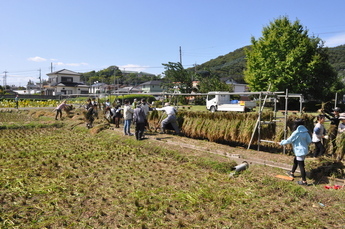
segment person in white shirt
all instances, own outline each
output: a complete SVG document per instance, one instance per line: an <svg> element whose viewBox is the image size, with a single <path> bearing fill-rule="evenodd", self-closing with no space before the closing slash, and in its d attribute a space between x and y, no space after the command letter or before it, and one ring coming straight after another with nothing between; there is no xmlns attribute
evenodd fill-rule
<svg viewBox="0 0 345 229"><path fill-rule="evenodd" d="M345 132L345 113L341 113L339 117L340 122L341 121L338 127L338 133L342 133Z"/></svg>
<svg viewBox="0 0 345 229"><path fill-rule="evenodd" d="M177 113L176 109L172 106L170 106L170 103L165 103L165 106L162 108L156 108L156 110L160 110L165 111L168 116L162 121L161 126L162 132L160 133L165 133L168 124L172 124L171 125L177 134L181 133L180 132L177 122L176 113Z"/></svg>
<svg viewBox="0 0 345 229"><path fill-rule="evenodd" d="M325 121L325 116L323 115L318 115L317 118L317 123L314 128L313 131L312 137L312 141L315 145L313 156L314 157L322 156L325 152L325 148L323 143L323 139L327 139L326 132L323 124Z"/></svg>

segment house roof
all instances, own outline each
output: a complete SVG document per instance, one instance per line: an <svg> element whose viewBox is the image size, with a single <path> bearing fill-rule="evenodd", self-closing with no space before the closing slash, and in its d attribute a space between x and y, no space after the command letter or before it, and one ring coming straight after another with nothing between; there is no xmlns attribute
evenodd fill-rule
<svg viewBox="0 0 345 229"><path fill-rule="evenodd" d="M163 82L159 81L155 80L157 81L148 81L141 84L142 85L161 85L161 83Z"/></svg>
<svg viewBox="0 0 345 229"><path fill-rule="evenodd" d="M115 91L120 93L122 92L126 93L131 92L137 93L142 91L141 90L137 88L133 87L125 87L121 88Z"/></svg>
<svg viewBox="0 0 345 229"><path fill-rule="evenodd" d="M86 85L82 83L68 82L63 82L63 83L61 82L59 83L55 86L59 86L74 87L83 86Z"/></svg>
<svg viewBox="0 0 345 229"><path fill-rule="evenodd" d="M47 74L48 76L51 75L63 74L66 75L73 75L80 76L81 74L70 70L64 69L61 70L53 72Z"/></svg>

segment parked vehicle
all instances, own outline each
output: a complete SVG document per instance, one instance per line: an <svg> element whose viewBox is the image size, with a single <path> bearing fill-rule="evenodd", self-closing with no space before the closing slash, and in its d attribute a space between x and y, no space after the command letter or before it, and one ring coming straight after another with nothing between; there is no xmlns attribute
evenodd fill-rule
<svg viewBox="0 0 345 229"><path fill-rule="evenodd" d="M250 111L257 106L255 101L247 101L235 99L231 99L237 94L227 92L215 91L213 92L209 92L207 96L206 103L206 109L212 112L221 111L228 111L245 112Z"/></svg>

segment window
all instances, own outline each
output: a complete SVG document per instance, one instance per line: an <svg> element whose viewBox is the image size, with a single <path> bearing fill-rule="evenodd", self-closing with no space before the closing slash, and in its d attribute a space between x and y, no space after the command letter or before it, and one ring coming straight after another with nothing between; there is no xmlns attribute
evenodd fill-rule
<svg viewBox="0 0 345 229"><path fill-rule="evenodd" d="M61 82L73 82L73 77L61 77Z"/></svg>

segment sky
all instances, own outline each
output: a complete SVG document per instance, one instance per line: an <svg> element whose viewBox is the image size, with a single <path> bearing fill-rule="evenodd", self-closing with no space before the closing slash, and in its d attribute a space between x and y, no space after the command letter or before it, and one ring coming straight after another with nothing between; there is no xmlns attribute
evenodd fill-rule
<svg viewBox="0 0 345 229"><path fill-rule="evenodd" d="M6 85L25 86L29 80L39 83L39 78L48 79L47 73L64 69L82 73L92 71L98 71L113 65L117 66L124 71L141 71L156 74L161 74L165 71L162 63L175 62L181 61L185 68L204 63L250 44L252 36L257 39L262 36L262 29L279 17L286 16L293 22L299 20L301 25L308 30L309 35L321 38L327 47L334 47L345 44L345 21L344 16L345 0L322 1L318 0L0 0L0 85L4 84L6 78Z"/></svg>

